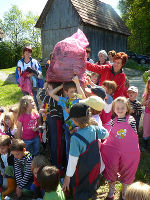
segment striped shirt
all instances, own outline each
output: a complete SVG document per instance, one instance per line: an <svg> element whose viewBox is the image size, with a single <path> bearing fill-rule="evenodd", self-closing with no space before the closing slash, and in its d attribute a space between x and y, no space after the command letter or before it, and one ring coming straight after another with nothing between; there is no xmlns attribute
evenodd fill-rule
<svg viewBox="0 0 150 200"><path fill-rule="evenodd" d="M39 96L40 100L44 103L48 103L49 107L48 112L50 112L51 117L55 119L61 119L63 118L63 114L62 107L57 104L57 100L56 102L52 97L48 96L45 89L42 89L39 94Z"/></svg>
<svg viewBox="0 0 150 200"><path fill-rule="evenodd" d="M134 118L132 117L134 116L129 116L129 123L135 132L137 133L136 124L136 122ZM126 121L126 117L122 118L117 118L117 122L119 123L124 122ZM111 120L111 126L113 127L115 123L115 118Z"/></svg>
<svg viewBox="0 0 150 200"><path fill-rule="evenodd" d="M136 118L137 116L141 116L142 112L142 106L140 102L136 99L137 100L131 101L129 98L128 100L130 104L132 110L133 108L134 112L135 113L131 113L132 116Z"/></svg>
<svg viewBox="0 0 150 200"><path fill-rule="evenodd" d="M17 186L18 184L20 188L24 188L28 183L31 179L33 175L32 176L31 165L32 159L33 159L31 154L28 152L27 154L20 159L18 159L14 158L14 169Z"/></svg>

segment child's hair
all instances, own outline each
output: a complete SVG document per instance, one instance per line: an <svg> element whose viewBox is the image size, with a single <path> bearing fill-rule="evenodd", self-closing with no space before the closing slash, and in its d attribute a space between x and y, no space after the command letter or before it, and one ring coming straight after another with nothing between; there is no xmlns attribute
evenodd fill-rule
<svg viewBox="0 0 150 200"><path fill-rule="evenodd" d="M101 111L98 111L90 107L91 114L93 115L97 115L101 113Z"/></svg>
<svg viewBox="0 0 150 200"><path fill-rule="evenodd" d="M49 162L47 158L43 155L39 155L33 158L35 159L32 160L31 167L32 173L34 169L37 168L43 167L49 164Z"/></svg>
<svg viewBox="0 0 150 200"><path fill-rule="evenodd" d="M91 48L90 47L86 47L86 53L91 53Z"/></svg>
<svg viewBox="0 0 150 200"><path fill-rule="evenodd" d="M76 122L77 122L79 127L82 128L84 128L91 125L98 125L95 119L93 118L92 117L91 108L89 107L87 112L87 116L75 118L71 118Z"/></svg>
<svg viewBox="0 0 150 200"><path fill-rule="evenodd" d="M61 85L63 83L61 82L47 82L47 85L51 85L53 89L54 89ZM61 96L63 93L63 89L59 90L56 94L56 95Z"/></svg>
<svg viewBox="0 0 150 200"><path fill-rule="evenodd" d="M10 136L6 135L1 135L0 138L0 146L8 146L12 143L11 142Z"/></svg>
<svg viewBox="0 0 150 200"><path fill-rule="evenodd" d="M13 139L11 144L10 147L10 151L24 151L25 145L24 141L20 139Z"/></svg>
<svg viewBox="0 0 150 200"><path fill-rule="evenodd" d="M126 191L125 198L127 200L150 200L150 186L147 184L140 182L136 182L134 183L133 183L129 186L128 186Z"/></svg>
<svg viewBox="0 0 150 200"><path fill-rule="evenodd" d="M41 188L46 192L56 191L57 187L59 183L59 170L54 166L47 165L47 166L42 167L38 170L37 175L38 182Z"/></svg>
<svg viewBox="0 0 150 200"><path fill-rule="evenodd" d="M150 92L149 89L150 79L150 77L146 83L145 90L144 89L144 94L146 101L148 98L148 96Z"/></svg>
<svg viewBox="0 0 150 200"><path fill-rule="evenodd" d="M63 85L63 89L64 91L68 91L68 89L72 88L76 88L76 84L72 81L68 82L64 82Z"/></svg>
<svg viewBox="0 0 150 200"><path fill-rule="evenodd" d="M112 50L108 52L108 55L111 55L113 58L116 54L116 51Z"/></svg>
<svg viewBox="0 0 150 200"><path fill-rule="evenodd" d="M117 87L117 83L116 85L115 81L111 81L107 80L103 82L102 85L106 87L108 91L107 91L109 95L113 95Z"/></svg>
<svg viewBox="0 0 150 200"><path fill-rule="evenodd" d="M5 113L4 114L3 120L4 124L4 132L7 132L8 130L8 128L9 128L13 129L15 124L14 117L13 113L9 112ZM6 125L6 120L8 120L8 118L11 122L11 127L8 127L7 123Z"/></svg>
<svg viewBox="0 0 150 200"><path fill-rule="evenodd" d="M25 95L27 96L23 96L20 101L19 106L18 113L18 117L21 115L25 114L29 105L29 100L33 100L33 97L29 95ZM36 112L36 109L33 111Z"/></svg>
<svg viewBox="0 0 150 200"><path fill-rule="evenodd" d="M112 108L112 115L116 115L114 111L115 107L115 104L118 102L124 103L126 105L127 109L126 115L129 114L130 114L130 105L128 99L125 97L120 97L122 96L118 97L113 101Z"/></svg>
<svg viewBox="0 0 150 200"><path fill-rule="evenodd" d="M17 115L18 111L18 106L14 106L10 108L9 107L9 112L16 113Z"/></svg>

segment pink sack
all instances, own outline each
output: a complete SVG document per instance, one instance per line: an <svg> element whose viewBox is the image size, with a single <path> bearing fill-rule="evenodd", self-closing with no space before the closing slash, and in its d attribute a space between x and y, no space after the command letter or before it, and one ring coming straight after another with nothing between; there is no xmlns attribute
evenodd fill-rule
<svg viewBox="0 0 150 200"><path fill-rule="evenodd" d="M32 89L32 87L30 79L27 75L29 74L29 72L25 72L25 70L22 75L18 80L19 84L18 87L20 87L22 91L28 92L29 94L33 96Z"/></svg>
<svg viewBox="0 0 150 200"><path fill-rule="evenodd" d="M78 31L70 37L67 38L57 43L54 48L53 53L53 57L49 67L47 71L46 77L46 81L51 82L62 82L71 81L74 75L78 75L80 81L84 82L85 74L85 69L87 57L86 52L86 48L89 44L89 43L86 37L83 32L79 29L78 30Z"/></svg>

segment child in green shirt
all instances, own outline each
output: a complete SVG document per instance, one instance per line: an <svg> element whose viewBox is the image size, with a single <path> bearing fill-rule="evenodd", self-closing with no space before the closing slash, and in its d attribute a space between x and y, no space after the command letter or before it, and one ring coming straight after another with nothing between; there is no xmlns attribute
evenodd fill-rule
<svg viewBox="0 0 150 200"><path fill-rule="evenodd" d="M45 196L44 194L43 200L51 200L49 199L56 200L65 200L65 197L60 184L59 181L59 170L54 166L46 165L48 166L42 167L38 170L37 176L38 182L41 188L45 191Z"/></svg>

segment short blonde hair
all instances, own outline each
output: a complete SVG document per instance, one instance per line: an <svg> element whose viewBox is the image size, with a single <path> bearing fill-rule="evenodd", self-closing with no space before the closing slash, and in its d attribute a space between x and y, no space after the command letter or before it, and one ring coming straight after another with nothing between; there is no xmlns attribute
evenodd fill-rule
<svg viewBox="0 0 150 200"><path fill-rule="evenodd" d="M39 155L33 158L35 159L32 160L31 167L32 173L34 169L37 168L43 167L49 164L50 164L50 163L47 158L43 155Z"/></svg>
<svg viewBox="0 0 150 200"><path fill-rule="evenodd" d="M131 111L130 106L128 99L125 97L120 97L122 96L118 97L113 101L112 108L112 115L116 115L114 111L115 107L115 104L118 102L124 103L126 105L127 109L126 115L130 114L130 109Z"/></svg>
<svg viewBox="0 0 150 200"><path fill-rule="evenodd" d="M129 186L128 187L125 195L125 199L128 200L150 200L150 187L149 185L138 181L138 182L133 183Z"/></svg>
<svg viewBox="0 0 150 200"><path fill-rule="evenodd" d="M1 135L0 138L0 146L8 146L12 143L11 142L10 136L6 135Z"/></svg>

